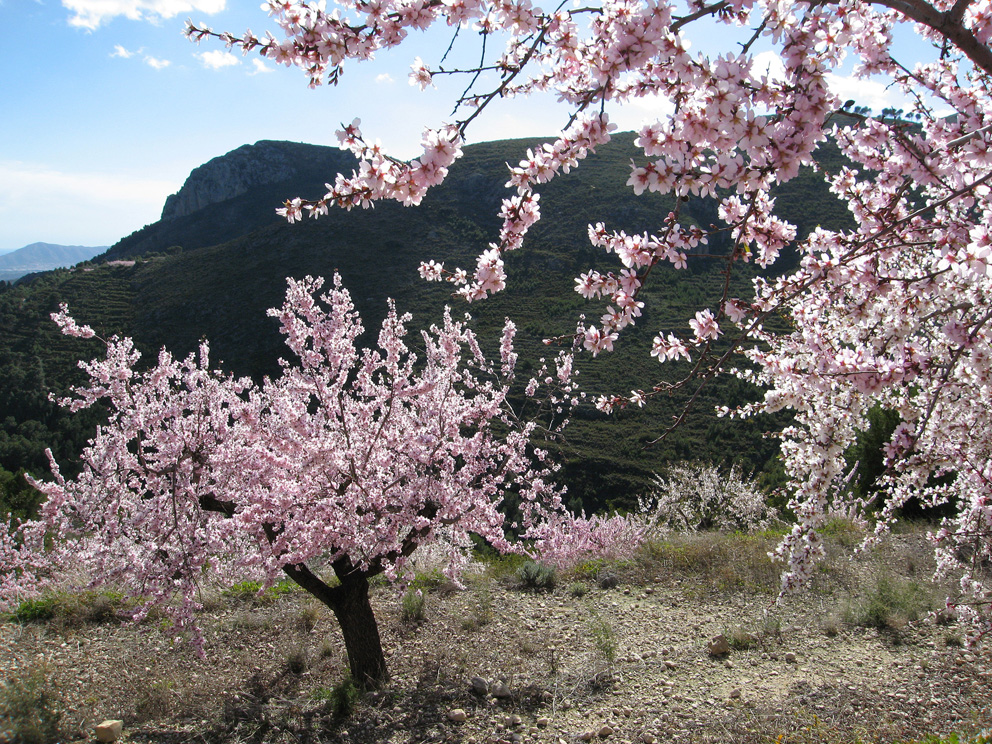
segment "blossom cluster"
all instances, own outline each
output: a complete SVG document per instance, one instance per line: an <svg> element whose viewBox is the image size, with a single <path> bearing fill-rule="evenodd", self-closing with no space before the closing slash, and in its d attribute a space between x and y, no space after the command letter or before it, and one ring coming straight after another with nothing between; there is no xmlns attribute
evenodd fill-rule
<svg viewBox="0 0 992 744"><path fill-rule="evenodd" d="M638 159L631 164L627 185L635 191L671 195L675 207L638 235L598 224L589 228L592 243L620 259L619 273L587 271L575 281L580 295L608 303L599 323L578 326L575 339L594 355L612 350L624 329L642 317L645 285L653 271L682 268L720 235L728 272L740 261L767 269L749 297L721 296L689 317L682 332L657 332L651 352L659 361L690 360L691 373L705 379L729 365L729 350L746 350L750 365L736 373L768 388L763 401L737 415L788 408L796 413L794 424L780 434L798 524L778 554L788 562L784 588L801 585L822 548L815 530L844 497L844 450L867 423L865 412L876 405L897 412L903 422L889 444L881 532L909 496L957 505L957 514L933 535L942 570L958 574L961 590L952 603L980 636L992 629L992 586L979 570L992 549L991 428L988 415L992 199L992 14L985 0L790 3L777 0L737 0L708 4L670 0L610 0L544 9L527 0L460 0L445 2L342 0L334 11L300 0L270 0L268 6L286 37L220 34L190 25L192 38L219 37L226 43L304 70L312 85L337 82L343 64L400 44L411 31L437 24L478 33L487 51L504 44L473 69L453 70L416 61L413 80L427 86L441 74L466 73L470 83L455 105L456 123L426 137L424 158L409 164L392 161L347 127L341 141L362 159L358 172L337 181L323 201L287 203L286 218L388 198L416 204L426 187L442 179L472 121L503 98L549 92L569 108L569 123L553 144L531 150L510 172L509 186L518 192L503 202L499 237L483 250L474 270L445 271L437 261L422 266L424 277L452 281L466 300L482 299L506 286L506 253L518 249L539 216L539 187L567 173L610 137L607 113L617 106L644 101L665 112L637 132ZM823 176L851 214L849 230L816 229L806 237L776 214L772 189L795 178L804 166L816 169L816 149L830 137L840 147L847 164ZM828 84L851 60L857 77L883 76L913 104L906 114L872 117L852 111L835 126L843 106ZM693 32L707 33L714 23L738 42L733 53L711 55L689 52ZM901 27L933 44L933 55L911 62L898 60L892 42ZM700 225L683 214L686 199L716 199L719 224ZM603 396L602 409L643 401L687 380L624 396ZM799 268L775 276L776 260L787 250L800 257ZM786 318L792 332L775 336L764 327L770 315ZM775 68L759 63L758 43L778 56Z"/></svg>
<svg viewBox="0 0 992 744"><path fill-rule="evenodd" d="M51 480L30 479L46 497L37 520L0 527L0 603L7 607L64 576L67 568L85 569L95 584L110 583L145 601L137 617L160 605L180 631L196 632L201 582L211 575L227 581L253 574L273 583L285 572L334 565L403 582L411 557L420 546L441 545L449 551L448 575L457 579L471 532L500 550L512 551L503 501L510 492L520 501L518 531L549 535L548 524L561 524L564 511L554 461L535 443L541 425L559 432L576 400L570 353L540 366L525 395L552 405L551 416L520 417L507 401L517 362L512 323L503 328L498 362L488 362L473 331L446 311L441 322L421 334L416 355L406 341L408 317L390 307L374 348L360 349L355 342L365 329L339 278L323 293L320 278L290 281L283 306L271 310L296 361L283 361L281 374L258 385L211 370L207 343L183 361L164 351L148 371L137 371L139 357L129 338L106 339L106 356L83 365L90 381L65 402L75 408L105 403L111 414L82 454L82 473L65 479L53 459ZM52 316L68 335L89 336L63 308Z"/></svg>

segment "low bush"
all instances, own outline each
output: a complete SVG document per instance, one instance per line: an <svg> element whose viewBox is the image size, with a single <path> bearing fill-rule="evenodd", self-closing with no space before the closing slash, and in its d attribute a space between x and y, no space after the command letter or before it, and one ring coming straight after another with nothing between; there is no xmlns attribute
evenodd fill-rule
<svg viewBox="0 0 992 744"><path fill-rule="evenodd" d="M25 600L6 615L8 620L21 623L54 621L70 625L79 625L90 623L118 622L125 607L124 595L120 592L108 590L95 591L90 590L81 592L60 591L46 592L41 597Z"/></svg>
<svg viewBox="0 0 992 744"><path fill-rule="evenodd" d="M425 597L422 591L411 586L403 596L401 606L401 618L404 622L412 624L418 624L423 622L425 617L425 606L426 602Z"/></svg>
<svg viewBox="0 0 992 744"><path fill-rule="evenodd" d="M335 716L343 718L350 716L360 695L360 691L353 681L350 676L346 676L340 683L331 688L323 687L319 688L312 693L313 698L324 702Z"/></svg>
<svg viewBox="0 0 992 744"><path fill-rule="evenodd" d="M528 561L519 567L516 573L519 584L522 589L533 591L552 591L557 584L557 570L552 566L532 561Z"/></svg>
<svg viewBox="0 0 992 744"><path fill-rule="evenodd" d="M883 574L861 600L848 607L845 618L848 622L860 626L880 629L897 630L907 623L916 620L931 609L933 605L933 595L917 582Z"/></svg>
<svg viewBox="0 0 992 744"><path fill-rule="evenodd" d="M63 702L60 694L51 679L50 670L44 666L37 666L13 679L0 684L0 741L16 742L20 744L50 744L60 741Z"/></svg>
<svg viewBox="0 0 992 744"><path fill-rule="evenodd" d="M676 579L695 579L721 590L741 590L770 593L779 591L781 566L772 562L768 554L778 543L777 538L740 534L725 534L709 532L682 535L674 534L664 539L647 541L639 549L632 572L640 583L662 582L666 583Z"/></svg>

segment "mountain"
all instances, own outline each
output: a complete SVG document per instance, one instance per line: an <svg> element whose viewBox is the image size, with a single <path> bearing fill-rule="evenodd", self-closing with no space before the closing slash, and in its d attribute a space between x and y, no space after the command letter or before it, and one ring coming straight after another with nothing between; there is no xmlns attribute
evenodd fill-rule
<svg viewBox="0 0 992 744"><path fill-rule="evenodd" d="M106 246L95 247L75 246L66 246L37 242L0 256L0 281L12 281L30 273L72 266L80 262L88 260L107 250Z"/></svg>
<svg viewBox="0 0 992 744"><path fill-rule="evenodd" d="M294 143L258 142L198 167L166 205L163 218L120 241L86 267L33 276L0 294L0 409L8 412L0 424L0 471L46 471L44 447L50 445L68 474L96 419L68 415L49 401L49 392L63 393L80 376L75 360L99 354L99 344L61 337L47 315L67 301L75 317L101 334L130 334L148 360L164 345L179 356L192 352L202 337L210 338L212 359L228 371L260 377L278 371L277 359L287 353L275 321L264 311L283 302L286 276L342 274L368 329L376 329L390 298L422 328L437 320L445 303L472 314L481 339L494 346L505 316L517 323L522 375L532 372L549 351L542 339L571 333L581 312L597 319L604 303L587 302L573 291L575 276L590 269L617 270L615 260L589 245L586 226L602 220L610 229L657 229L674 206L670 197L647 193L637 197L625 186L632 158L638 157L631 132L618 135L575 170L541 188L542 220L528 234L524 249L505 256L509 290L471 307L451 297L451 285L423 282L416 273L420 260L444 260L448 268L474 266L476 255L498 236L500 200L506 195L507 167L542 141L534 139L483 143L467 147L446 181L414 209L384 202L369 210L332 211L325 217L289 226L273 212L287 197L320 197L338 170L350 171L354 160L338 150ZM657 442L694 392L690 389L608 417L586 401L576 409L562 450L572 506L593 510L609 506L635 509L638 495L651 489L652 475L670 461L694 459L742 463L748 471L775 470L776 443L762 435L775 421L718 419L712 412L717 403L733 406L754 398L757 392L734 378L708 383L697 398L693 416L676 431ZM685 272L659 266L640 298L646 305L637 326L625 331L613 354L579 359L580 384L591 396L648 388L661 380L674 381L687 372L685 364L659 365L648 353L655 333L685 332L693 312L716 301L724 284L721 259L698 257ZM841 226L847 215L816 175L807 171L777 193L777 212L806 232L817 225ZM683 205L683 215L705 226L717 221L715 201L696 198ZM746 295L754 267L747 265L734 279L735 292ZM719 235L706 248L711 255L727 251ZM837 151L823 148L824 166L836 167Z"/></svg>
<svg viewBox="0 0 992 744"><path fill-rule="evenodd" d="M324 184L340 171L351 171L356 161L352 155L334 148L297 143L262 140L252 145L242 146L193 170L180 190L167 198L160 220L133 233L112 246L106 255L106 259L125 259L178 246L188 251L223 243L261 227L282 222L274 211L286 199L297 195L295 189L306 188L309 193L324 194Z"/></svg>

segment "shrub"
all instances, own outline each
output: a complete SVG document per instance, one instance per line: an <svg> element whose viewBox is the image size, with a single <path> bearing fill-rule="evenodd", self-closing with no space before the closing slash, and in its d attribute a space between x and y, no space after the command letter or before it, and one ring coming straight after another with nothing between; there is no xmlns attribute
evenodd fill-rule
<svg viewBox="0 0 992 744"><path fill-rule="evenodd" d="M309 655L304 647L298 647L289 652L286 662L286 666L289 672L293 674L301 674L309 668L310 662Z"/></svg>
<svg viewBox="0 0 992 744"><path fill-rule="evenodd" d="M877 581L870 591L857 603L848 608L846 619L850 622L860 626L894 630L900 628L907 622L914 621L931 609L933 597L920 585L914 581L883 575Z"/></svg>
<svg viewBox="0 0 992 744"><path fill-rule="evenodd" d="M472 614L462 620L462 627L465 630L475 630L491 622L493 618L493 600L490 587L487 584L479 587L475 601L472 606Z"/></svg>
<svg viewBox="0 0 992 744"><path fill-rule="evenodd" d="M571 596L576 598L580 598L588 592L589 588L587 584L583 582L574 582L569 585L568 591Z"/></svg>
<svg viewBox="0 0 992 744"><path fill-rule="evenodd" d="M612 625L606 620L594 614L589 623L589 630L597 653L608 668L612 669L616 661L618 649L618 642Z"/></svg>
<svg viewBox="0 0 992 744"><path fill-rule="evenodd" d="M753 479L744 475L736 464L723 474L716 466L702 463L683 463L669 467L664 476L656 475L654 479L656 489L649 499L642 502L642 510L649 514L649 520L659 526L682 532L691 532L714 529L747 532L766 529L776 515L775 510L767 504L764 494Z"/></svg>
<svg viewBox="0 0 992 744"><path fill-rule="evenodd" d="M261 582L253 580L246 580L233 585L223 593L233 599L246 602L250 602L265 605L272 604L282 596L295 590L296 585L287 580L280 581L264 589Z"/></svg>
<svg viewBox="0 0 992 744"><path fill-rule="evenodd" d="M401 613L401 618L404 622L418 624L424 621L425 613L425 597L422 591L411 587L407 591L402 598Z"/></svg>
<svg viewBox="0 0 992 744"><path fill-rule="evenodd" d="M311 697L325 702L329 706L331 711L334 715L342 718L350 716L358 699L360 692L350 676L346 676L340 683L331 688L321 687L314 691Z"/></svg>
<svg viewBox="0 0 992 744"><path fill-rule="evenodd" d="M296 617L296 623L298 628L305 633L311 632L316 626L320 618L320 611L314 604L308 604L299 610Z"/></svg>
<svg viewBox="0 0 992 744"><path fill-rule="evenodd" d="M39 597L23 601L8 614L8 618L15 622L40 622L57 621L70 625L80 625L86 623L115 622L119 620L119 613L123 608L124 594L109 590L76 592L62 591L47 592Z"/></svg>
<svg viewBox="0 0 992 744"><path fill-rule="evenodd" d="M616 573L608 570L605 570L600 572L597 578L597 583L601 589L611 589L616 587L620 584L620 580Z"/></svg>
<svg viewBox="0 0 992 744"><path fill-rule="evenodd" d="M40 666L32 669L18 679L12 679L0 685L0 740L15 742L19 744L48 744L59 741L61 736L62 700L50 677L47 667Z"/></svg>
<svg viewBox="0 0 992 744"><path fill-rule="evenodd" d="M138 688L135 697L135 714L137 719L142 722L164 717L172 712L173 682L166 680L161 680Z"/></svg>
<svg viewBox="0 0 992 744"><path fill-rule="evenodd" d="M554 589L557 583L557 573L554 567L529 560L517 569L517 578L522 589L534 591L550 591Z"/></svg>

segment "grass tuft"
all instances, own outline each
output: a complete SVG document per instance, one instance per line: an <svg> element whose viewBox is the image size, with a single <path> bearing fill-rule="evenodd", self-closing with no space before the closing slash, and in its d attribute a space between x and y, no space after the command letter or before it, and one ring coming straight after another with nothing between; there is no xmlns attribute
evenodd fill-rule
<svg viewBox="0 0 992 744"><path fill-rule="evenodd" d="M0 685L0 741L17 742L21 744L49 744L60 741L62 734L61 728L63 700L51 679L50 670L44 666L38 666L16 679L11 679Z"/></svg>
<svg viewBox="0 0 992 744"><path fill-rule="evenodd" d="M516 574L521 589L533 591L553 591L557 583L557 570L552 566L532 561L528 561L518 568Z"/></svg>

